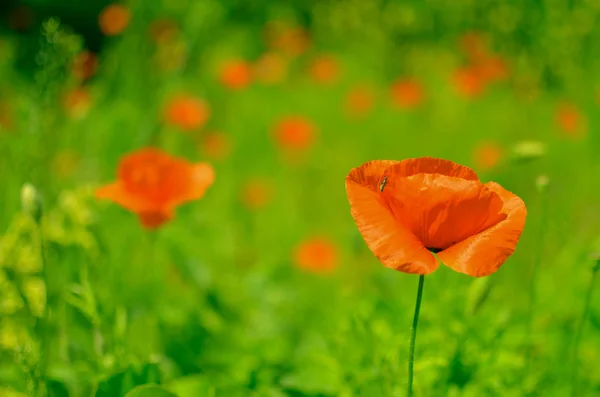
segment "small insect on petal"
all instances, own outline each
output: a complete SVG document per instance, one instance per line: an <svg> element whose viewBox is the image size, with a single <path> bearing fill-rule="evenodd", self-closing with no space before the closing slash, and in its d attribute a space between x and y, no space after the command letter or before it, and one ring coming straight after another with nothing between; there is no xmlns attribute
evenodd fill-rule
<svg viewBox="0 0 600 397"><path fill-rule="evenodd" d="M384 176L384 177L380 185L380 192L383 192L384 189L387 184L387 176Z"/></svg>

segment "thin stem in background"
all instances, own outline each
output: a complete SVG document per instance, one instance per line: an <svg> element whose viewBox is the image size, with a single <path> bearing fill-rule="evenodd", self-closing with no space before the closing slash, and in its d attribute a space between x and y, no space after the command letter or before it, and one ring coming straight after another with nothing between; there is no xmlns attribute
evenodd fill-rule
<svg viewBox="0 0 600 397"><path fill-rule="evenodd" d="M533 341L532 334L534 309L536 298L536 286L537 270L542 259L545 246L547 225L547 209L548 205L547 190L547 183L542 185L543 184L538 183L538 187L541 197L541 217L539 234L538 239L539 247L532 266L529 284L529 301L527 317L527 326L526 335L527 339L526 356L526 373L530 373L529 369L531 364L532 349Z"/></svg>
<svg viewBox="0 0 600 397"><path fill-rule="evenodd" d="M422 297L423 292L424 280L424 275L419 275L419 281L418 288L413 321L411 329L411 335L409 351L408 372L408 391L407 393L408 397L412 397L413 393L414 360L414 356L416 340L418 321Z"/></svg>
<svg viewBox="0 0 600 397"><path fill-rule="evenodd" d="M592 274L584 303L584 307L581 319L578 325L575 333L571 361L573 369L571 382L572 388L572 396L578 396L577 383L578 355L580 341L590 307L593 290L597 274L600 270L600 259L597 259L595 265L592 269Z"/></svg>

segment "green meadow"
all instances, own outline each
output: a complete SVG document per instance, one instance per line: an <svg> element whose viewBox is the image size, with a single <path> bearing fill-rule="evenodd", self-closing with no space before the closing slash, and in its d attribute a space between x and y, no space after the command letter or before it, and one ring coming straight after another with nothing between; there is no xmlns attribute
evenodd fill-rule
<svg viewBox="0 0 600 397"><path fill-rule="evenodd" d="M386 269L366 245L351 215L344 181L350 170L370 160L398 160L427 156L443 158L473 168L483 182L495 181L524 200L528 214L516 251L495 274L477 279L442 266L425 278L414 360L414 396L574 396L600 396L600 178L600 2L593 0L494 1L384 0L260 1L219 0L129 1L122 4L127 15L104 14L106 2L23 0L0 6L0 397L46 396L61 397L192 397L407 396L410 333L419 276ZM215 178L201 198L178 205L172 218L155 229L144 228L135 212L96 197L97 189L117 180L121 160L148 146L193 163L209 163ZM291 144L280 137L281 120L301 120L311 132L305 143L291 127ZM200 101L203 107L169 115L170 101L182 95ZM306 265L299 258L303 245L315 239L326 242L326 252L309 253Z"/></svg>

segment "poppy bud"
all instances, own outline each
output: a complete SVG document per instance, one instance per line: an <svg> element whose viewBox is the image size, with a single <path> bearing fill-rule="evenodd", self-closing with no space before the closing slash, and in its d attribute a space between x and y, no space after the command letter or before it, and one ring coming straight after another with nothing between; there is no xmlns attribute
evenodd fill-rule
<svg viewBox="0 0 600 397"><path fill-rule="evenodd" d="M542 142L538 141L522 141L513 146L513 156L515 161L520 161L522 162L534 160L541 157L545 154L545 146Z"/></svg>
<svg viewBox="0 0 600 397"><path fill-rule="evenodd" d="M31 184L27 183L22 186L21 192L21 202L23 211L29 215L34 219L36 223L40 223L43 211L43 207L41 198L36 188Z"/></svg>
<svg viewBox="0 0 600 397"><path fill-rule="evenodd" d="M536 178L536 186L539 192L544 194L547 190L549 184L549 180L548 176L544 175L541 175Z"/></svg>

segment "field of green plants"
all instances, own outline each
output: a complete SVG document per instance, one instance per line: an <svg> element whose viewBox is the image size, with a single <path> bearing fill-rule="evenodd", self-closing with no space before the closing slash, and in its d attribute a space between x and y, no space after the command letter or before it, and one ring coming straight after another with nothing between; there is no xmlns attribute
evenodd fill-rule
<svg viewBox="0 0 600 397"><path fill-rule="evenodd" d="M410 339L419 276L384 267L368 247L352 216L344 182L351 170L370 160L400 160L427 156L446 159L473 168L482 182L495 181L522 199L528 211L525 226L515 251L498 271L486 277L472 277L443 266L425 276L414 358L414 396L574 396L600 396L600 209L600 4L599 0L482 1L398 0L243 1L195 0L128 1L123 3L26 0L0 5L0 385L0 397L161 397L408 396Z"/></svg>

